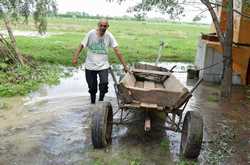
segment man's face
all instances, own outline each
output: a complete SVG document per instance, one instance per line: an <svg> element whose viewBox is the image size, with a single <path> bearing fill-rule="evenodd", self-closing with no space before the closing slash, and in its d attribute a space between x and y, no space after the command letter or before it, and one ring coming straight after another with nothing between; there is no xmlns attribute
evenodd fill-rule
<svg viewBox="0 0 250 165"><path fill-rule="evenodd" d="M98 25L100 33L103 34L104 34L108 27L109 26L107 22L100 22Z"/></svg>

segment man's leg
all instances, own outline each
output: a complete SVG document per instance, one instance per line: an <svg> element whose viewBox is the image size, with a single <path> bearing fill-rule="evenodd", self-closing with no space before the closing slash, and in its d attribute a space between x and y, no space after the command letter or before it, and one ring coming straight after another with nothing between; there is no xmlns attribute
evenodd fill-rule
<svg viewBox="0 0 250 165"><path fill-rule="evenodd" d="M85 73L86 79L88 86L91 100L92 105L93 103L94 105L96 100L97 86L97 71L94 71L85 69Z"/></svg>
<svg viewBox="0 0 250 165"><path fill-rule="evenodd" d="M107 69L103 69L105 70L101 70L98 72L100 80L99 87L100 94L99 97L99 101L103 101L104 99L105 93L109 92L108 91L108 74L109 70Z"/></svg>

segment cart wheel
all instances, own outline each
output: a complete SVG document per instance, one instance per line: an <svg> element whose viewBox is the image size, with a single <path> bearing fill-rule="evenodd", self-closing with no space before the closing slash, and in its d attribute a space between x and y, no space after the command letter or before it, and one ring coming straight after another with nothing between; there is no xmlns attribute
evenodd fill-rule
<svg viewBox="0 0 250 165"><path fill-rule="evenodd" d="M105 147L109 144L111 144L112 138L111 139L112 129L112 124L113 118L112 107L110 103L111 102L99 102L95 107L94 109L95 111L92 117L91 135L92 141L94 148L101 148Z"/></svg>
<svg viewBox="0 0 250 165"><path fill-rule="evenodd" d="M188 111L185 116L183 125L181 139L180 152L183 157L190 159L194 159L198 157L200 152L203 136L203 121L202 117L198 112L192 111Z"/></svg>

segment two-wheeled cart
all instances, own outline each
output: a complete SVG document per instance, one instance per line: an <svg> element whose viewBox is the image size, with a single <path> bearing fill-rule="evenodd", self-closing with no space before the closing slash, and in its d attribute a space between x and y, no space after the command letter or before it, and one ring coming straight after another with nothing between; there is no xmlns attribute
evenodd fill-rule
<svg viewBox="0 0 250 165"><path fill-rule="evenodd" d="M194 87L190 91L182 85L178 79L172 74L172 69L168 70L164 68L145 64L136 64L118 83L112 69L111 74L114 81L114 85L117 96L118 106L118 110L113 113L112 107L110 102L100 102L96 104L95 109L96 109L92 117L92 143L95 148L102 148L111 143L111 137L113 125L125 124L129 121L127 117L128 115L127 111L140 111L144 112L144 130L149 131L152 125L150 116L146 114L151 111L158 112L164 112L166 116L166 125L162 126L163 128L181 133L181 140L180 151L183 156L187 158L195 158L199 156L203 137L203 120L200 114L196 111L189 111L185 113L184 121L182 121L183 117L183 112L189 100L192 96L193 91L198 87L202 80L198 80ZM112 116L119 114L120 116L118 120L114 121Z"/></svg>

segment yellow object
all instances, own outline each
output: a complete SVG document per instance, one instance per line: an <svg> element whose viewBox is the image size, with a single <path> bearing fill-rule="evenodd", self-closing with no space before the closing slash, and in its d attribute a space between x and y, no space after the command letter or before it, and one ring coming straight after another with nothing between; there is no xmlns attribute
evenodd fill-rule
<svg viewBox="0 0 250 165"><path fill-rule="evenodd" d="M240 74L241 78L241 82L245 85L250 84L250 19L243 16L234 12L234 35L233 39L234 43L238 44L240 46L235 46L234 45L232 54L233 58L233 71ZM238 1L234 1L234 9L240 12L244 15L246 15L250 16L250 1L242 0L236 0ZM226 8L220 8L217 14L219 18L220 23L220 27L223 33L226 29L227 19ZM222 53L222 51L221 46L219 42L216 42L208 41L208 45L213 48ZM213 24L210 31L215 32L215 29ZM223 0L223 1L224 6L227 0Z"/></svg>

